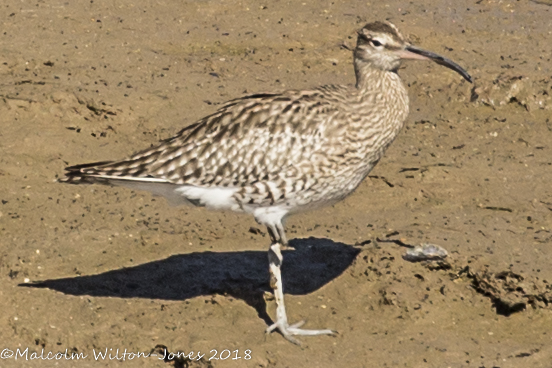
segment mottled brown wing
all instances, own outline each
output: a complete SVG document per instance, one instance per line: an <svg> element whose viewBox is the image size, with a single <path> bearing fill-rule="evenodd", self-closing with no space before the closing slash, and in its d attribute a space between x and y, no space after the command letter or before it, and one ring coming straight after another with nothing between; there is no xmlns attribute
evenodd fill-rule
<svg viewBox="0 0 552 368"><path fill-rule="evenodd" d="M215 113L183 129L174 137L164 141L159 145L137 153L128 159L122 161L97 165L84 165L67 168L67 176L124 177L149 179L153 181L162 180L177 184L185 184L203 186L246 186L261 181L272 181L288 172L294 174L298 167L312 165L313 155L321 151L332 135L324 129L332 124L321 121L322 117L329 122L339 112L335 103L328 95L334 87L324 87L309 91L290 91L283 94L266 94L249 96L228 102Z"/></svg>

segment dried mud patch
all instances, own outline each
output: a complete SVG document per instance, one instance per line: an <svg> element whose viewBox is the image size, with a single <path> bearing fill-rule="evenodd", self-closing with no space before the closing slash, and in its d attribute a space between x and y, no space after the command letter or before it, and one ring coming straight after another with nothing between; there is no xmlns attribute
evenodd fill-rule
<svg viewBox="0 0 552 368"><path fill-rule="evenodd" d="M433 303L432 296L447 297L452 298L462 294L458 287L464 286L488 299L496 314L508 317L515 313L521 312L530 313L535 310L552 310L552 285L548 280L533 276L523 276L510 270L500 271L491 271L488 265L476 268L470 265L471 261L458 259L451 255L445 259L416 262L408 262L402 259L397 250L392 251L384 249L391 243L399 244L405 248L413 248L399 240L393 241L387 240L380 241L363 241L363 250L358 256L351 273L354 277L378 284L379 304L383 306L395 306L407 311L422 309L422 303Z"/></svg>
<svg viewBox="0 0 552 368"><path fill-rule="evenodd" d="M541 280L538 278L527 278L510 270L498 272L491 272L487 270L473 271L467 267L458 272L458 277L465 273L471 279L474 290L490 298L498 314L506 316L525 310L529 306L533 309L550 309L552 306L552 285L546 280Z"/></svg>

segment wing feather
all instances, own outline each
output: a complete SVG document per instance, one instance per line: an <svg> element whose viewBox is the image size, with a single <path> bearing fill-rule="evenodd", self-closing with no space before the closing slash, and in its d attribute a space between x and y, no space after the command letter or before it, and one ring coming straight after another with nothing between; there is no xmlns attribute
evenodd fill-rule
<svg viewBox="0 0 552 368"><path fill-rule="evenodd" d="M207 187L212 186L227 186L242 187L252 185L260 181L274 180L295 172L295 168L302 166L313 166L313 155L321 151L332 138L332 124L340 120L337 115L341 113L335 100L339 94L333 87L322 87L308 91L289 91L282 94L259 94L231 100L214 113L183 129L175 136L163 141L158 145L139 152L122 161L97 163L68 167L66 174L69 182L91 180L97 182L99 178L112 179L117 177L123 180L130 177L163 182Z"/></svg>

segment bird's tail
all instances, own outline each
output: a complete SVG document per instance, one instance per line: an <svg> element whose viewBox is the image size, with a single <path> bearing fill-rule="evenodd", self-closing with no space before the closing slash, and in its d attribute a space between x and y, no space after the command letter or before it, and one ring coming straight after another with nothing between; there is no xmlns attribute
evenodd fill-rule
<svg viewBox="0 0 552 368"><path fill-rule="evenodd" d="M104 161L98 162L65 167L65 177L58 179L58 182L72 184L103 184L110 185L109 180L103 176L106 171L109 171L109 166L113 164L113 161Z"/></svg>
<svg viewBox="0 0 552 368"><path fill-rule="evenodd" d="M188 199L176 190L178 186L163 178L156 178L143 173L144 169L137 169L129 166L127 161L114 162L110 161L105 161L66 167L65 177L58 179L58 182L72 184L101 184L106 185L121 186L136 190L143 190L151 192L154 196L162 196L166 198L171 205L192 204L197 205L192 199Z"/></svg>

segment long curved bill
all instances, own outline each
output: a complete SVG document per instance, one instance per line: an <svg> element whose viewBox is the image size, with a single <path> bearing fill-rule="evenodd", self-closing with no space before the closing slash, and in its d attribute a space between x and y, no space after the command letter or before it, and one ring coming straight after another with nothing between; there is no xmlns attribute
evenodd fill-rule
<svg viewBox="0 0 552 368"><path fill-rule="evenodd" d="M463 68L453 61L437 54L432 52L415 47L411 45L407 45L405 49L400 51L400 57L404 59L429 60L433 61L450 69L458 73L469 82L472 83L472 78Z"/></svg>

